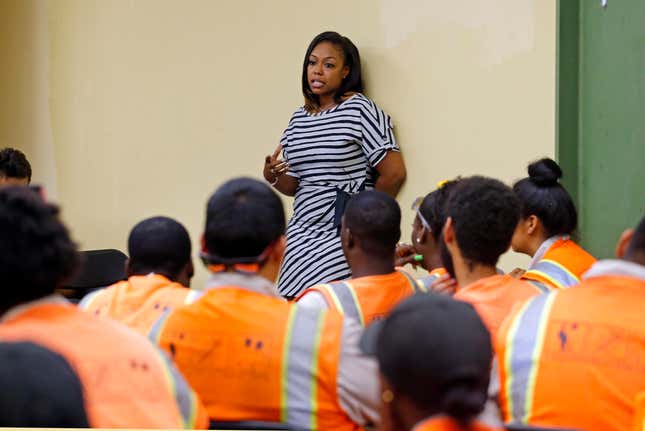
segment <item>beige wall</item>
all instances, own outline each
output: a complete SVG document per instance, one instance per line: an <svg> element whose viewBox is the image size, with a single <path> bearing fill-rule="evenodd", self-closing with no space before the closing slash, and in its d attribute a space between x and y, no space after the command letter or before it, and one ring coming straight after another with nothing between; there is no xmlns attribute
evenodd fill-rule
<svg viewBox="0 0 645 431"><path fill-rule="evenodd" d="M29 152L40 178L57 188L66 219L84 248L123 247L130 227L141 218L158 214L172 215L188 226L197 247L207 195L222 181L236 175L260 176L263 156L273 150L293 110L301 103L299 80L302 57L309 40L321 30L334 29L350 37L361 50L369 95L392 115L409 170L409 180L399 199L404 211L404 235L407 240L412 215L408 208L413 198L431 190L440 179L475 173L494 175L508 182L524 175L527 161L554 153L555 61L555 1L534 0L502 0L495 2L476 0L396 0L328 1L322 6L303 1L211 0L108 0L1 1L0 8L16 34L38 47L27 60L22 53L26 45L2 46L1 62L18 61L31 77L28 81L17 71L1 72L3 90L11 90L0 113L1 137L10 143L28 135L24 148L38 148L38 153ZM528 262L526 258L505 257L504 268ZM32 27L22 27L14 17L31 16ZM24 88L15 91L12 80L20 81ZM196 284L200 284L205 274L200 270ZM11 105L24 106L16 113Z"/></svg>

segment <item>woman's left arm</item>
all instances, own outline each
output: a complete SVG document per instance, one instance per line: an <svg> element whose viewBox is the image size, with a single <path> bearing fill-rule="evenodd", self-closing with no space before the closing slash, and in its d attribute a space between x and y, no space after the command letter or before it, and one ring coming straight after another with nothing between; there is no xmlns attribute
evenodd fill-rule
<svg viewBox="0 0 645 431"><path fill-rule="evenodd" d="M379 174L375 185L375 189L386 193L393 197L397 196L406 179L406 170L402 155L399 151L388 151L383 159L375 167Z"/></svg>

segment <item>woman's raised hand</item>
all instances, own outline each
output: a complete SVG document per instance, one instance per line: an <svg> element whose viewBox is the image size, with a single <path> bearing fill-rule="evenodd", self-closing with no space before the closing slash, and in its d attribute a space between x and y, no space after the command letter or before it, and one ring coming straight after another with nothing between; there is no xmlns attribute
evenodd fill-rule
<svg viewBox="0 0 645 431"><path fill-rule="evenodd" d="M289 167L288 163L284 160L278 158L280 153L282 150L282 146L279 144L273 154L265 156L265 162L263 171L263 175L266 180L271 183L275 183L277 179L288 171Z"/></svg>

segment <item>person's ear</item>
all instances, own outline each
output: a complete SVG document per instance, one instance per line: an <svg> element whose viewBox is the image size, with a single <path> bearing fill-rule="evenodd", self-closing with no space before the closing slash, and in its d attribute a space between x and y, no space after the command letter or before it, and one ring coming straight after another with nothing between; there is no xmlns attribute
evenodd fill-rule
<svg viewBox="0 0 645 431"><path fill-rule="evenodd" d="M443 230L443 239L446 244L449 245L453 244L455 241L455 235L453 226L453 222L451 217L448 217L444 225Z"/></svg>
<svg viewBox="0 0 645 431"><path fill-rule="evenodd" d="M188 262L186 266L186 274L189 280L190 279L194 276L194 266L192 258L188 261Z"/></svg>
<svg viewBox="0 0 645 431"><path fill-rule="evenodd" d="M536 231L540 222L538 217L535 215L529 215L523 222L525 225L526 231L528 235L533 235Z"/></svg>
<svg viewBox="0 0 645 431"><path fill-rule="evenodd" d="M342 78L343 80L346 79L350 71L350 68L348 66L344 66L342 70Z"/></svg>
<svg viewBox="0 0 645 431"><path fill-rule="evenodd" d="M271 259L278 262L278 264L282 262L286 249L286 238L283 234L276 242L272 252L271 253Z"/></svg>
<svg viewBox="0 0 645 431"><path fill-rule="evenodd" d="M201 251L205 253L209 253L208 252L206 245L205 235L203 233L200 239L200 243Z"/></svg>
<svg viewBox="0 0 645 431"><path fill-rule="evenodd" d="M616 248L616 256L621 259L624 258L630 243L634 235L634 229L626 229L621 235L618 241Z"/></svg>

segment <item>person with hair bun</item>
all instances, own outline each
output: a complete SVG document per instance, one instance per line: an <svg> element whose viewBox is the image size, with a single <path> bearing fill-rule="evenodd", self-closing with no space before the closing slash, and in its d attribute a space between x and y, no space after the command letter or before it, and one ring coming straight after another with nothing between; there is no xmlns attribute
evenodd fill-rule
<svg viewBox="0 0 645 431"><path fill-rule="evenodd" d="M476 419L483 412L488 399L487 390L489 384L491 362L493 357L489 331L472 305L444 295L429 293L415 295L399 303L386 319L376 321L365 330L360 342L361 348L365 354L375 356L379 365L381 388L381 431L484 431L493 429Z"/></svg>
<svg viewBox="0 0 645 431"><path fill-rule="evenodd" d="M265 158L263 173L265 179L280 192L288 196L294 196L294 211L287 230L287 247L278 282L279 292L287 298L293 298L306 288L316 284L346 279L352 275L342 251L339 229L345 205L351 196L365 189L375 189L396 197L405 179L405 166L394 135L390 116L363 94L363 84L359 51L350 39L335 32L327 31L316 36L311 42L305 54L301 77L304 105L294 112L275 152ZM278 159L282 151L284 159Z"/></svg>
<svg viewBox="0 0 645 431"><path fill-rule="evenodd" d="M537 281L553 288L565 288L578 284L582 275L595 263L596 259L572 240L569 236L575 231L577 224L577 212L572 198L558 180L563 176L562 170L556 162L547 157L530 164L528 168L529 176L515 183L513 190L521 203L521 216L512 240L512 248L515 252L527 254L533 258L526 272L522 275L522 279Z"/></svg>

